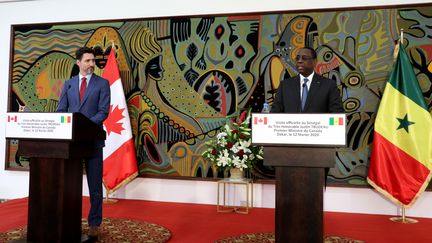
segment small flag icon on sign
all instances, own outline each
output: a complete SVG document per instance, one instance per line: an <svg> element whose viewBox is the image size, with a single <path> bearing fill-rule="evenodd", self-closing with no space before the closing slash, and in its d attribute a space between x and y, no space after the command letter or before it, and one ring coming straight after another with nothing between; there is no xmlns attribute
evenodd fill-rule
<svg viewBox="0 0 432 243"><path fill-rule="evenodd" d="M329 125L334 126L332 125L339 126L343 125L344 121L343 123L343 117L331 117L329 121Z"/></svg>
<svg viewBox="0 0 432 243"><path fill-rule="evenodd" d="M263 124L263 125L267 125L267 117L259 118L258 117L254 117L254 125Z"/></svg>
<svg viewBox="0 0 432 243"><path fill-rule="evenodd" d="M61 116L61 123L70 123L71 121L71 116Z"/></svg>
<svg viewBox="0 0 432 243"><path fill-rule="evenodd" d="M8 116L8 122L17 122L17 116Z"/></svg>

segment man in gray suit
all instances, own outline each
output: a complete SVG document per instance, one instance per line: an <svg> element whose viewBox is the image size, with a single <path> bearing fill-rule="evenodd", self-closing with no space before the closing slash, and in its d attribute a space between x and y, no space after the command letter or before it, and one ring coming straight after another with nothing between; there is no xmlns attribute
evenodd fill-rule
<svg viewBox="0 0 432 243"><path fill-rule="evenodd" d="M317 56L315 50L308 47L306 47L299 50L295 58L297 71L298 71L299 75L281 81L271 108L271 112L296 113L343 113L344 111L340 95L335 81L321 76L315 73L314 69L317 63Z"/></svg>
<svg viewBox="0 0 432 243"><path fill-rule="evenodd" d="M80 112L96 124L102 127L104 121L108 116L110 104L110 85L108 80L93 74L95 65L95 53L93 49L87 47L83 47L76 51L76 62L80 71L78 75L65 82L63 89L61 93L57 110L59 112ZM104 146L104 141L96 141L94 147L94 155L85 160L85 164L91 204L90 211L88 217L88 223L90 228L89 232L89 236L97 239L99 232L99 227L102 221L102 205L103 199L102 184L103 162L103 155L102 150Z"/></svg>

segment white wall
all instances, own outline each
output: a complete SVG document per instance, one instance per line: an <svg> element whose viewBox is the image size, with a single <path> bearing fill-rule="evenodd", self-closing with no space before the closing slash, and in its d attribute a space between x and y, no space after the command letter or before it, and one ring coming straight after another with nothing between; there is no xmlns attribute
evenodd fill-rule
<svg viewBox="0 0 432 243"><path fill-rule="evenodd" d="M0 117L4 118L6 113L9 69L10 36L11 24L37 23L75 21L113 19L213 14L310 9L316 9L367 6L375 6L422 3L427 3L427 0L365 0L361 1L343 0L324 1L316 0L305 1L273 0L264 1L260 0L239 1L225 0L161 0L153 1L131 0L76 0L72 1L58 0L36 0L21 2L0 2L0 89L2 93L0 97ZM125 187L116 192L114 196L121 198L140 199L159 201L188 202L195 203L216 204L216 182L138 178ZM325 210L330 211L368 213L376 214L397 215L399 211L394 205L371 189L357 189L328 187L325 193ZM1 119L0 130L0 198L10 199L28 196L28 172L7 171L3 170L5 156L4 119ZM254 189L255 196L254 205L260 207L274 207L275 201L275 189L273 185L255 184ZM411 209L407 210L407 216L427 217L432 218L432 192L426 192ZM88 195L87 185L84 177L84 194Z"/></svg>

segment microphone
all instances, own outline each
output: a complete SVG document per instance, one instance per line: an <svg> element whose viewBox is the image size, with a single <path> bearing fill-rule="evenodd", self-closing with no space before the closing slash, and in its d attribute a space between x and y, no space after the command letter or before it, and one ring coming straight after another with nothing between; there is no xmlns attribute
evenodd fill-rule
<svg viewBox="0 0 432 243"><path fill-rule="evenodd" d="M67 96L68 91L71 87L71 84L68 84L64 90L63 88L63 91L59 99L58 104L58 105L61 104L61 103L63 100L65 96ZM57 112L59 108L57 105Z"/></svg>

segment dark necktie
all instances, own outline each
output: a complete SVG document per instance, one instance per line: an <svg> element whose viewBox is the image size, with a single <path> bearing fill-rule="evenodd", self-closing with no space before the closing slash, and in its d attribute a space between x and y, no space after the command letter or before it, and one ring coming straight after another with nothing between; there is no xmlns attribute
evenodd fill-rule
<svg viewBox="0 0 432 243"><path fill-rule="evenodd" d="M87 77L83 77L81 82L80 91L80 101L82 104L82 100L83 100L87 85L86 78Z"/></svg>
<svg viewBox="0 0 432 243"><path fill-rule="evenodd" d="M306 101L307 99L308 93L308 89L307 82L310 81L306 78L303 80L302 91L301 108L302 112L304 110Z"/></svg>

